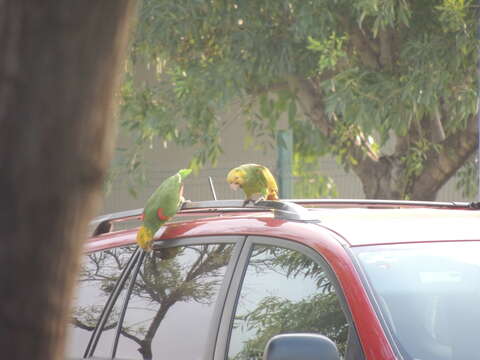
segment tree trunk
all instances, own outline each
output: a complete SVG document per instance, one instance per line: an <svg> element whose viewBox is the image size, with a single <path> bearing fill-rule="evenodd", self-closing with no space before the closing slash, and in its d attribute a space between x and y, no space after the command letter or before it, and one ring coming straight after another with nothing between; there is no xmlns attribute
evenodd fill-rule
<svg viewBox="0 0 480 360"><path fill-rule="evenodd" d="M393 157L387 156L382 156L377 160L359 163L358 165L353 167L354 172L358 175L361 181L363 190L366 198L373 199L403 199L403 191L404 187L402 179L399 175L403 170L400 164L395 161Z"/></svg>
<svg viewBox="0 0 480 360"><path fill-rule="evenodd" d="M0 348L4 359L63 359L66 322L87 222L95 210L107 166L110 159L114 136L113 115L113 94L127 41L129 20L134 10L135 0L69 1L0 0L0 252Z"/></svg>

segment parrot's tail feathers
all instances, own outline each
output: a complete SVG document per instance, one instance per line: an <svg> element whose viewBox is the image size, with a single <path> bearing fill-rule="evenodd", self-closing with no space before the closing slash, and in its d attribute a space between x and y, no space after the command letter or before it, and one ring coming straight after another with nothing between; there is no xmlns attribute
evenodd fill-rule
<svg viewBox="0 0 480 360"><path fill-rule="evenodd" d="M136 239L137 243L140 247L146 251L151 251L152 249L152 245L153 235L152 231L144 226L141 226L137 234L137 238Z"/></svg>

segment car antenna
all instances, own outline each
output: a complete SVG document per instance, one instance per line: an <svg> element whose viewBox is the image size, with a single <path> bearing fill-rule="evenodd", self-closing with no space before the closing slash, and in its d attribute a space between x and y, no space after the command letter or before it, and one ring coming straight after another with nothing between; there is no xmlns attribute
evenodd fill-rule
<svg viewBox="0 0 480 360"><path fill-rule="evenodd" d="M209 179L209 183L212 194L214 200L217 200L217 198L214 186L213 180L211 176L209 176L208 179Z"/></svg>

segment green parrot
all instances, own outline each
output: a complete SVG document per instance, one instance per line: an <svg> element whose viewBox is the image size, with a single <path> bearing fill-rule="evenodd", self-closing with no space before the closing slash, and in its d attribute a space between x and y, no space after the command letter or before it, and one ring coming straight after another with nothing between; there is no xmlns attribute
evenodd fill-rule
<svg viewBox="0 0 480 360"><path fill-rule="evenodd" d="M185 201L183 197L183 180L191 173L192 169L182 169L176 174L166 179L162 183L153 193L147 201L142 216L143 224L140 228L137 234L137 242L140 247L147 251L151 250L151 244L154 236L158 229L172 217L175 215Z"/></svg>
<svg viewBox="0 0 480 360"><path fill-rule="evenodd" d="M275 179L267 167L256 164L244 164L231 170L227 176L227 181L232 189L235 190L242 188L246 196L245 205L250 201L255 201L260 199L273 200L278 200L278 188Z"/></svg>

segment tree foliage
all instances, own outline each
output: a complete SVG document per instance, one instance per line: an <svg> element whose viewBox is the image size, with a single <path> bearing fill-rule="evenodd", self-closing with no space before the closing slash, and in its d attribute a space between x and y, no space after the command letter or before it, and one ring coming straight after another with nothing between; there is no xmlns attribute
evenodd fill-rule
<svg viewBox="0 0 480 360"><path fill-rule="evenodd" d="M369 197L432 199L440 187L460 168L475 149L477 100L475 67L477 50L475 27L478 12L472 0L364 0L354 1L253 0L239 1L209 0L144 0L132 53L132 65L141 58L154 70L156 81L147 86L133 86L133 76L124 86L124 125L136 133L140 144L158 138L184 145L202 144L195 161L196 165L215 160L221 152L222 121L216 114L234 101L241 101L247 126L253 134L265 133L274 136L279 117L286 114L295 139L295 152L304 155L334 154L343 166L355 172L362 182L365 194ZM396 139L387 152L380 151L389 139Z"/></svg>

